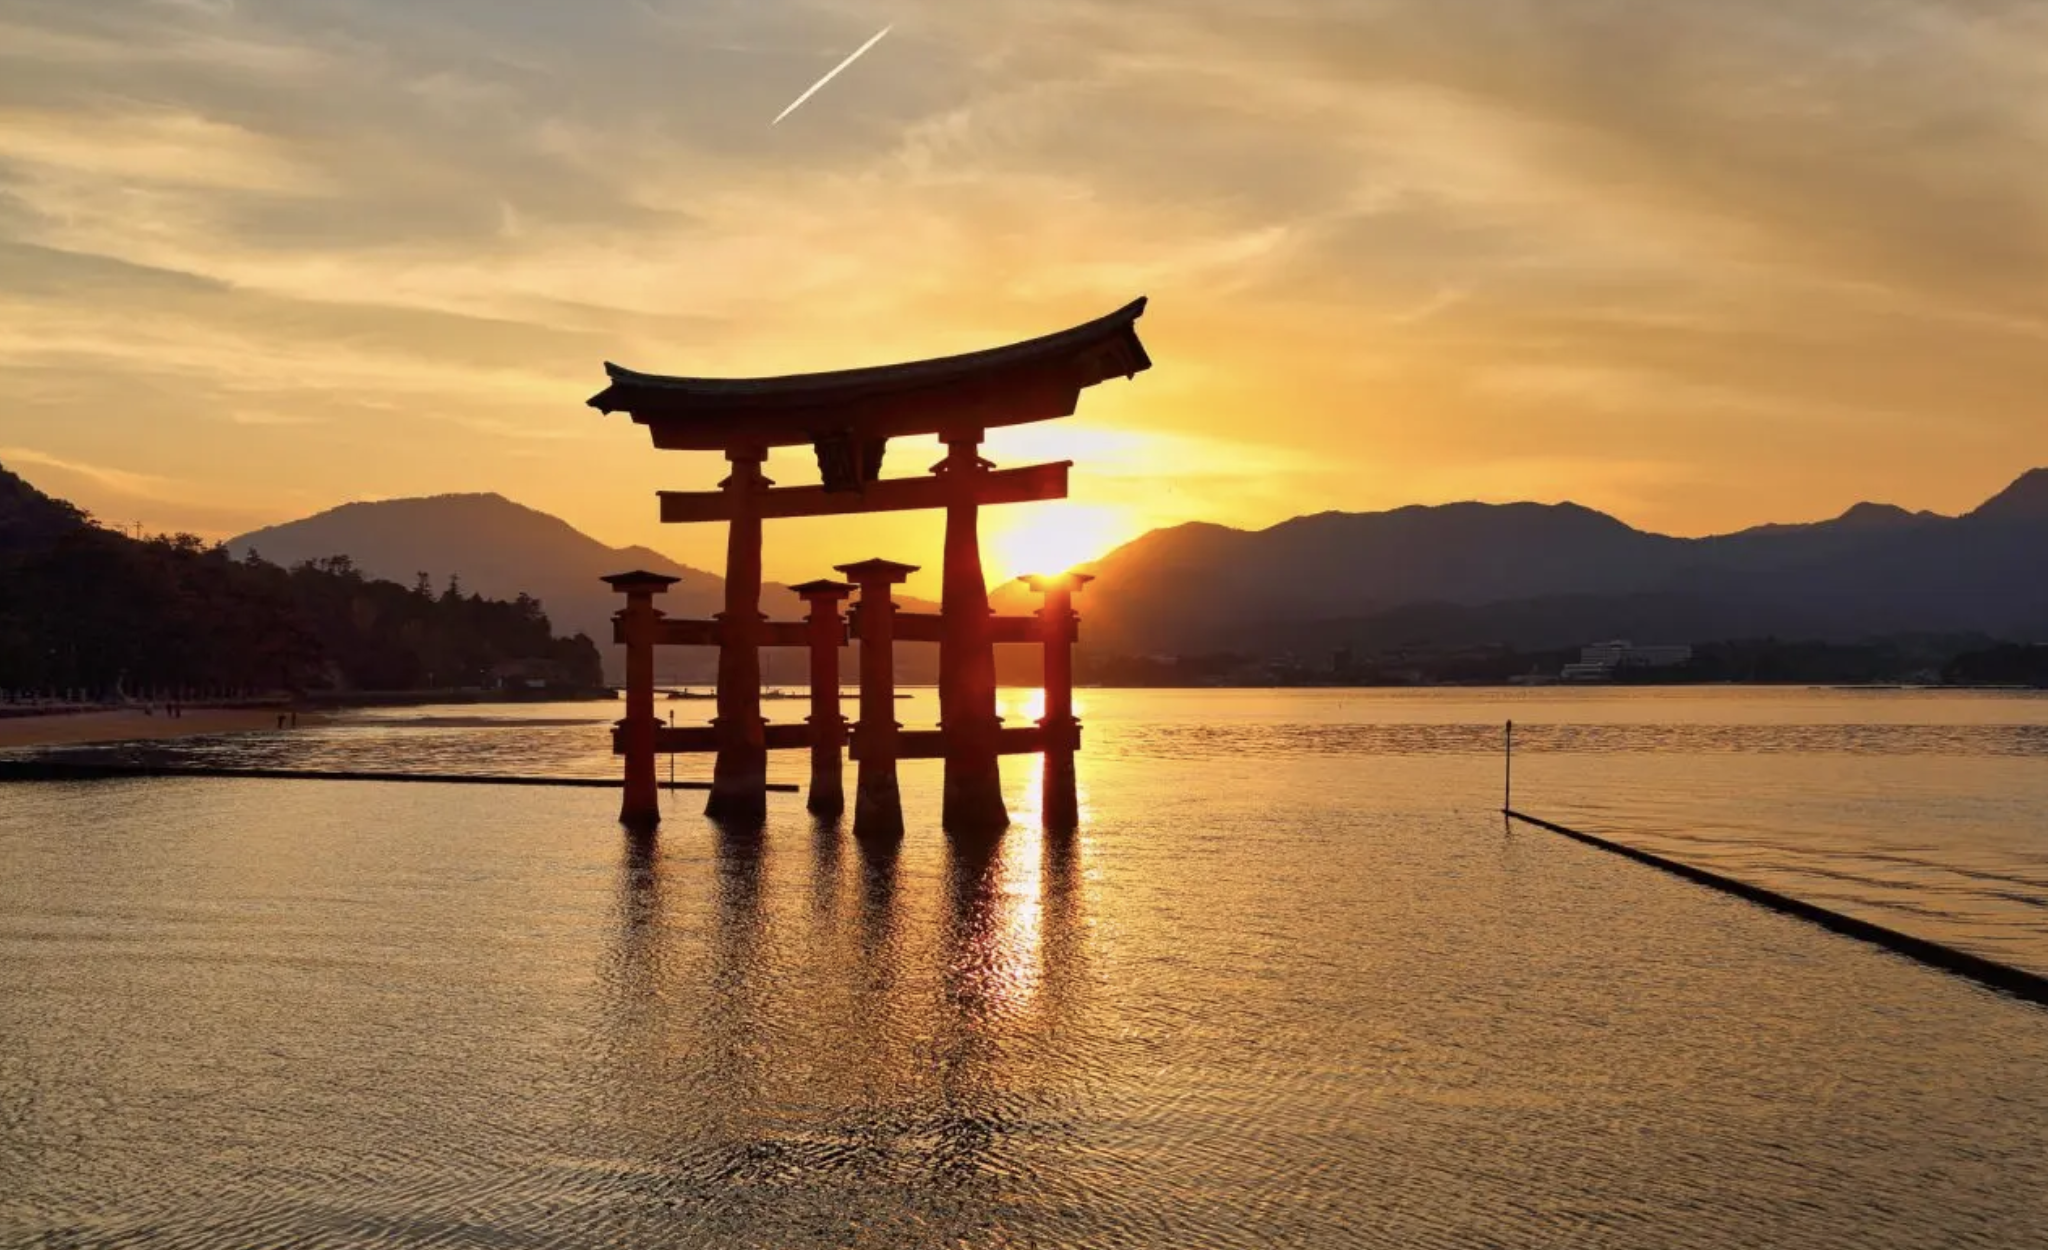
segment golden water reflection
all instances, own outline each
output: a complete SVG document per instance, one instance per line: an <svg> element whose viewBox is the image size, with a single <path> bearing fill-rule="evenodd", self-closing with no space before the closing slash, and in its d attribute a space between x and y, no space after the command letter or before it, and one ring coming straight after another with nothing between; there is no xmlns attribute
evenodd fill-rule
<svg viewBox="0 0 2048 1250"><path fill-rule="evenodd" d="M1006 725L1022 725L1035 724L1044 716L1045 694L1041 687L1002 687L997 692L998 714ZM1073 690L1074 713L1085 722L1092 691L1083 688Z"/></svg>
<svg viewBox="0 0 2048 1250"><path fill-rule="evenodd" d="M1089 960L1079 839L1020 824L996 838L946 840L939 863L907 862L900 843L857 842L837 823L816 823L806 844L722 831L709 849L710 876L649 841L632 842L621 855L607 972L607 1130L720 1175L748 1175L787 1154L841 1156L908 1172L983 1177L1015 1132L1070 1096L1071 1059L1061 1052L1077 1030ZM680 1089L694 1090L692 1126L685 1131L660 1113Z"/></svg>
<svg viewBox="0 0 2048 1250"><path fill-rule="evenodd" d="M1080 777L1093 791L1079 836L1039 834L1036 767L1005 761L1015 828L995 842L950 841L938 831L939 765L906 763L907 838L869 846L783 802L765 833L724 833L680 803L657 838L621 846L613 801L592 792L180 781L20 790L0 810L0 965L26 993L0 993L0 1244L499 1244L528 1246L1389 1245L1805 1245L2034 1244L2048 1187L2048 1043L2033 1013L1984 991L1555 839L1499 832L1492 706L1354 695L1097 691ZM1652 701L1545 728L1528 705L1532 750L1515 774L1545 811L1599 801L1614 821L1702 837L1747 818L1757 836L1690 852L1738 855L1759 875L1815 865L1914 887L1915 923L1949 930L1979 912L1963 889L2037 900L2041 748L2036 724L1971 729L1941 704L1885 697L1855 725L1820 728L1844 697L1771 695L1749 719L1704 694L1702 713L1645 729ZM464 758L582 760L541 729L464 729ZM352 747L340 729L256 746L277 752L358 750L366 767L417 749L379 729Z"/></svg>

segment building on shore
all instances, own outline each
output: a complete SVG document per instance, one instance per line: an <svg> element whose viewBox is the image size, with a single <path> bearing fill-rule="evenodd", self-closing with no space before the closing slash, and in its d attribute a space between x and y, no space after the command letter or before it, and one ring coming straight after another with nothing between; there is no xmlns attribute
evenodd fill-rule
<svg viewBox="0 0 2048 1250"><path fill-rule="evenodd" d="M1564 681L1592 682L1613 680L1619 673L1674 668L1691 662L1694 648L1685 644L1639 646L1627 640L1612 640L1582 647L1580 661L1563 666L1561 676Z"/></svg>

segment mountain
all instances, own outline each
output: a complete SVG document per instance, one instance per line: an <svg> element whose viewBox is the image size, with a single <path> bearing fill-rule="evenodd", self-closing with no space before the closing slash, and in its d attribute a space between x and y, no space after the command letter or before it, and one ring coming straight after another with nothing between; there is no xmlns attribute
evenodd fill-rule
<svg viewBox="0 0 2048 1250"><path fill-rule="evenodd" d="M1892 529L1951 519L1930 511L1913 512L1895 505L1867 502L1857 503L1835 518L1819 522L1786 524L1775 523L1756 526L1730 536L1832 531L1865 531L1877 529Z"/></svg>
<svg viewBox="0 0 2048 1250"><path fill-rule="evenodd" d="M646 547L610 547L551 515L491 493L445 495L346 504L302 519L229 539L229 552L239 559L253 549L264 559L284 566L346 554L367 575L411 584L423 572L437 591L453 576L465 591L506 599L522 593L538 598L559 631L586 634L599 644L615 681L622 662L611 642L611 618L621 598L598 579L611 573L641 569L680 578L661 603L671 615L704 617L722 609L723 579L684 565ZM663 664L662 672L673 679L703 681L715 676L715 663L693 650L675 653L680 665Z"/></svg>
<svg viewBox="0 0 2048 1250"><path fill-rule="evenodd" d="M2010 486L1969 514L1970 518L1982 521L2017 522L2035 522L2048 521L2048 469L2034 469L2023 475Z"/></svg>
<svg viewBox="0 0 2048 1250"><path fill-rule="evenodd" d="M133 537L96 525L78 508L47 496L0 468L0 689L60 692L95 700L185 692L188 697L287 691L416 690L433 684L484 686L512 672L559 686L588 689L601 681L600 655L587 638L559 638L533 600L425 593L394 581L367 578L348 561L317 561L288 570L263 561L238 560L190 535Z"/></svg>
<svg viewBox="0 0 2048 1250"><path fill-rule="evenodd" d="M1330 618L1355 618L1427 603L1472 604L1558 594L1620 594L1646 583L1677 556L1682 541L1636 531L1618 520L1576 505L1461 503L1363 514L1327 513L1294 519L1255 533L1201 523L1153 532L1112 553L1092 568L1098 579L1082 595L1088 643L1114 649L1178 651L1242 647L1262 632Z"/></svg>
<svg viewBox="0 0 2048 1250"><path fill-rule="evenodd" d="M2035 470L1966 516L1951 517L1865 502L1830 520L1693 539L1649 533L1577 504L1456 504L1302 516L1256 532L1201 522L1152 531L1092 565L1097 580L1080 596L1084 649L1100 653L1293 652L1314 657L1341 645L1366 649L1503 643L1524 648L1564 647L1605 636L1684 642L1771 635L1844 641L1914 631L2048 638L2048 471ZM494 495L452 495L354 504L231 540L230 549L285 564L346 553L364 572L410 583L423 570L438 587L451 575L488 596L537 596L562 631L584 631L602 644L615 677L618 655L607 641L617 598L598 578L639 566L683 578L661 606L675 616L707 617L722 609L723 580L640 547L610 548L556 518ZM662 654L661 672L669 680L708 682L716 666L710 650L686 649ZM929 681L935 665L928 644L906 646L899 669L905 681ZM1018 648L1003 648L998 663L1010 679L1029 679L1037 661ZM768 586L762 603L771 617L795 618L798 604L782 587ZM998 611L1030 611L1036 598L1006 586L995 595Z"/></svg>
<svg viewBox="0 0 2048 1250"><path fill-rule="evenodd" d="M1846 640L1905 631L1978 632L2007 637L2048 636L2048 471L2035 470L1965 517L1947 517L1864 503L1828 522L1763 527L1710 538L1684 539L1639 531L1609 516L1572 504L1460 504L1302 517L1256 532L1200 523L1151 532L1092 565L1097 580L1081 595L1085 646L1110 653L1317 652L1326 648L1498 642L1524 647L1562 646L1610 635L1679 642L1766 634Z"/></svg>
<svg viewBox="0 0 2048 1250"><path fill-rule="evenodd" d="M1609 516L1575 505L1461 503L1364 514L1326 513L1294 519L1255 533L1203 524L1153 532L1110 554L1093 568L1099 580L1083 594L1093 641L1168 650L1221 643L1223 630L1369 612L1425 602L1479 602L1560 593L1617 593L1636 588L1674 558L1682 541L1636 531Z"/></svg>
<svg viewBox="0 0 2048 1250"><path fill-rule="evenodd" d="M87 515L70 503L44 494L22 478L0 467L0 553L40 550L89 524Z"/></svg>
<svg viewBox="0 0 2048 1250"><path fill-rule="evenodd" d="M366 574L411 584L423 572L437 590L455 576L464 590L504 599L523 593L538 599L559 631L586 634L599 644L610 681L623 680L623 651L611 643L611 617L623 601L599 579L608 574L641 569L682 579L656 602L671 617L703 619L723 611L724 579L641 546L611 547L548 514L488 492L350 503L302 519L241 535L226 544L237 559L254 549L263 559L285 566L345 554ZM656 668L664 681L703 684L716 678L716 653L700 647L662 649ZM898 672L905 682L931 680L937 666L927 644L906 645ZM774 619L797 619L803 604L781 584L763 586L763 611ZM769 679L794 680L802 665L770 655ZM936 610L935 606L899 596L897 601L911 610Z"/></svg>

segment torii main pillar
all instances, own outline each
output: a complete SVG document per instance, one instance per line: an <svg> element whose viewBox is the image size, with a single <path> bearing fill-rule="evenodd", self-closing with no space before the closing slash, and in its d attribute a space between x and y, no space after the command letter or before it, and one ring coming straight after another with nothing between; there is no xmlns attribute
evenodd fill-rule
<svg viewBox="0 0 2048 1250"><path fill-rule="evenodd" d="M740 824L758 824L766 819L766 728L760 705L760 661L762 557L761 495L773 485L760 469L768 453L763 446L741 446L726 450L733 470L719 487L730 500L724 611L718 615L720 631L715 727L719 744L705 814L713 819Z"/></svg>
<svg viewBox="0 0 2048 1250"><path fill-rule="evenodd" d="M978 520L982 484L991 466L978 455L982 429L949 431L944 437L949 453L935 471L946 481L949 495L944 542L940 660L940 721L949 738L945 760L942 824L949 831L968 833L999 832L1010 822L1001 789L994 652L989 622L991 613L980 552Z"/></svg>

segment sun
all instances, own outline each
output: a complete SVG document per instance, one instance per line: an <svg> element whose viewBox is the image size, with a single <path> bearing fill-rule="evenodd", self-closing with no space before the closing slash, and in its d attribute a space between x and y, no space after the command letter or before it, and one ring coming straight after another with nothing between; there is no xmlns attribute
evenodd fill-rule
<svg viewBox="0 0 2048 1250"><path fill-rule="evenodd" d="M988 540L993 566L990 571L1001 577L1057 573L1096 559L1135 535L1138 527L1126 510L1115 506L1058 501L983 514L993 522Z"/></svg>

